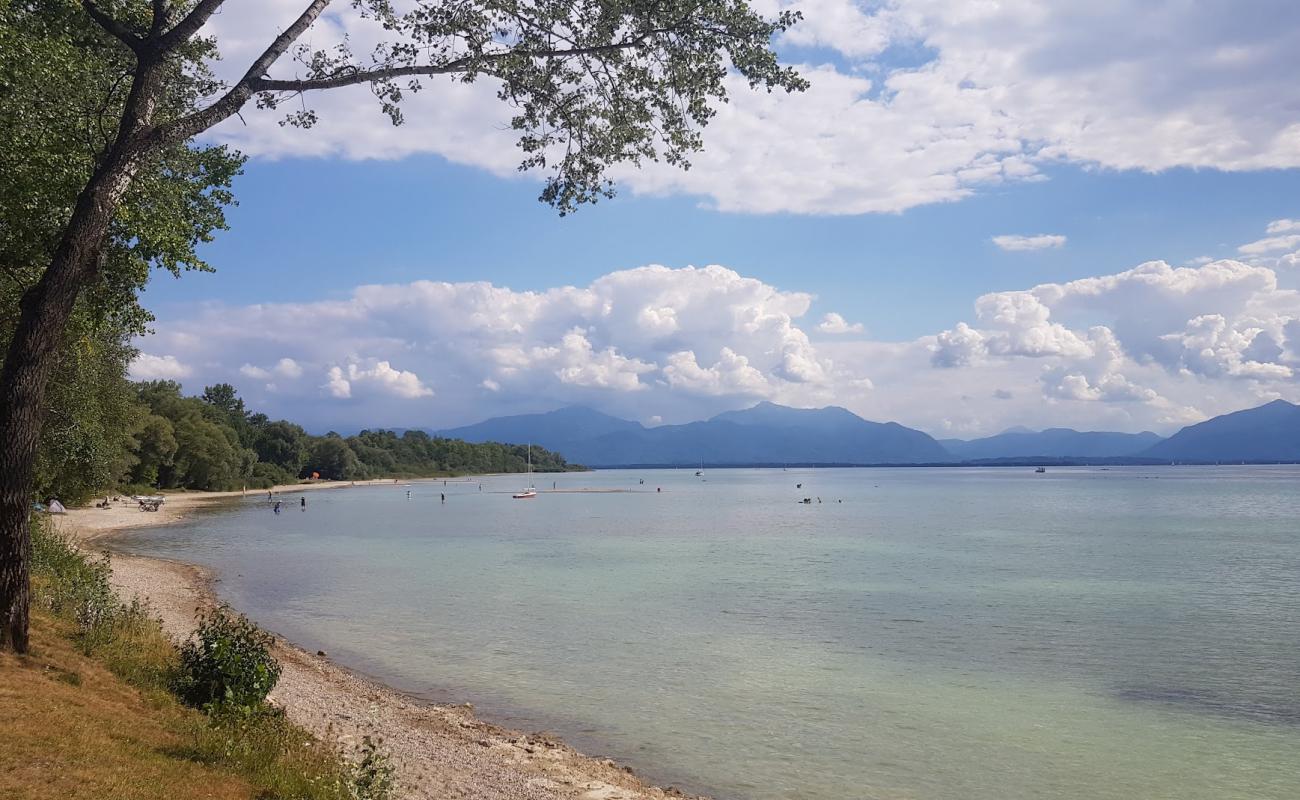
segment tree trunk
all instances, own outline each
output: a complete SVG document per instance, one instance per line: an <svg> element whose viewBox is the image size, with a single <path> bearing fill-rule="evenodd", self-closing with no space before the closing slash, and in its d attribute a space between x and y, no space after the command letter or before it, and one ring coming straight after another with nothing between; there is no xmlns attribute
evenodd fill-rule
<svg viewBox="0 0 1300 800"><path fill-rule="evenodd" d="M44 415L45 390L62 341L64 330L81 289L95 273L98 256L116 207L111 194L91 183L84 192L55 257L39 282L22 297L20 318L0 373L0 649L8 645L18 652L26 652L28 644L30 536L29 523L33 474Z"/></svg>
<svg viewBox="0 0 1300 800"><path fill-rule="evenodd" d="M152 117L160 77L155 69L141 67L133 83L115 141L80 194L60 243L39 282L22 296L20 317L0 372L0 650L9 647L20 653L27 651L30 596L30 517L35 460L44 417L45 393L64 333L80 292L97 273L98 260L117 209L134 176L141 153L135 141Z"/></svg>

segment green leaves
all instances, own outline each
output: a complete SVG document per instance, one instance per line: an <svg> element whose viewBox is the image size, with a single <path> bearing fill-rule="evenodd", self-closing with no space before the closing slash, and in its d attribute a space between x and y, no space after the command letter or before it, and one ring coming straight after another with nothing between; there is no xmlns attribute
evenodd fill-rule
<svg viewBox="0 0 1300 800"><path fill-rule="evenodd" d="M740 76L751 89L801 91L809 84L792 69L780 65L771 47L771 38L799 21L799 13L786 11L770 19L757 15L744 0L489 0L450 3L422 0L401 14L386 0L354 0L353 5L380 22L393 35L361 60L346 45L329 51L301 47L294 53L306 75L300 80L261 81L260 107L270 107L306 91L367 82L394 124L402 124L401 102L430 76L448 74L468 83L485 76L499 82L498 97L516 109L512 121L522 154L520 170L544 170L549 176L539 199L556 207L562 215L615 193L608 173L611 166L661 160L688 169L690 154L702 148L701 132L727 97L728 76ZM307 126L317 121L311 111L298 111L285 122Z"/></svg>
<svg viewBox="0 0 1300 800"><path fill-rule="evenodd" d="M176 686L177 694L188 704L211 712L253 710L259 708L280 678L281 668L272 655L273 638L244 616L236 614L224 605L201 616L194 635L180 650L180 669Z"/></svg>
<svg viewBox="0 0 1300 800"><path fill-rule="evenodd" d="M181 145L152 152L142 163L125 200L113 218L92 279L83 289L64 335L48 393L36 474L36 493L74 503L115 482L131 467L131 435L142 416L124 375L134 354L130 341L147 330L151 317L136 301L153 267L173 272L207 268L196 249L225 227L224 208L232 202L231 182L242 166L242 157L226 148ZM18 320L21 296L37 282L51 260L80 193L117 135L118 121L136 67L134 54L92 22L75 0L0 0L0 345L6 349ZM210 87L210 78L199 60L211 50L210 42L190 43L168 67L170 80L158 103L160 119L186 114ZM148 31L150 2L101 2L101 6L136 31ZM170 456L158 456L143 470L153 475Z"/></svg>

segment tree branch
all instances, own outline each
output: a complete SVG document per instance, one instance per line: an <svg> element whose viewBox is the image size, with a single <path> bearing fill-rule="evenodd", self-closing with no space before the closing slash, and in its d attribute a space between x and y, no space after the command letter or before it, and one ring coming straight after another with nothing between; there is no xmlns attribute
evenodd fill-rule
<svg viewBox="0 0 1300 800"><path fill-rule="evenodd" d="M167 0L153 0L152 5L152 20L150 34L150 38L157 38L162 34L166 27L169 14L169 9Z"/></svg>
<svg viewBox="0 0 1300 800"><path fill-rule="evenodd" d="M513 58L563 59L580 56L606 54L639 47L653 36L671 32L675 26L648 29L624 40L608 44L563 49L507 50L496 53L463 57L441 64L389 67L344 72L323 78L301 79L273 79L264 77L268 70L315 21L331 0L314 0L296 21L285 30L249 68L243 77L223 96L206 108L155 129L144 139L145 147L184 141L237 113L253 94L274 91L302 92L337 88L403 77L439 75L466 71Z"/></svg>
<svg viewBox="0 0 1300 800"><path fill-rule="evenodd" d="M81 0L82 7L85 11L97 24L132 50L138 53L143 45L142 39L124 25L96 6L92 0Z"/></svg>
<svg viewBox="0 0 1300 800"><path fill-rule="evenodd" d="M609 44L564 49L514 50L457 59L443 64L394 67L349 71L323 78L307 79L284 79L254 78L252 84L254 93L266 91L285 91L300 92L330 89L403 77L439 75L465 71L473 66L488 65L510 58L560 59L617 52L638 47L654 35L669 32L669 28L657 28L645 31L632 38Z"/></svg>
<svg viewBox="0 0 1300 800"><path fill-rule="evenodd" d="M171 30L161 36L156 42L156 46L160 52L169 52L185 42L199 30L214 13L218 10L225 0L200 0L187 16L183 19Z"/></svg>
<svg viewBox="0 0 1300 800"><path fill-rule="evenodd" d="M247 101L257 90L254 85L297 39L308 30L332 0L313 0L310 4L290 26L278 36L272 43L252 64L241 79L224 95L208 107L155 129L147 138L149 144L162 144L183 141L213 126L238 112ZM200 4L190 16L194 16L206 4L213 5L213 12L224 0L201 0ZM179 30L189 21L188 17L166 36L170 36Z"/></svg>

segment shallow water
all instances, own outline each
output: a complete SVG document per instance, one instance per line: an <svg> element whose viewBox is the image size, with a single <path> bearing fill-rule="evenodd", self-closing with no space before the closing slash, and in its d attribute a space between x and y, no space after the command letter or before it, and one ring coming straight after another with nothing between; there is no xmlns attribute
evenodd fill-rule
<svg viewBox="0 0 1300 800"><path fill-rule="evenodd" d="M555 730L582 749L625 760L650 778L727 798L1006 800L1020 798L1220 800L1300 797L1300 467L1173 468L991 469L708 470L703 482L689 471L611 471L538 477L539 488L621 488L623 493L544 493L533 501L512 500L520 477L376 487L307 493L308 510L272 514L263 495L174 527L133 534L124 544L134 551L193 561L218 570L221 595L274 631L408 691L438 700L473 701L483 714L520 728Z"/></svg>

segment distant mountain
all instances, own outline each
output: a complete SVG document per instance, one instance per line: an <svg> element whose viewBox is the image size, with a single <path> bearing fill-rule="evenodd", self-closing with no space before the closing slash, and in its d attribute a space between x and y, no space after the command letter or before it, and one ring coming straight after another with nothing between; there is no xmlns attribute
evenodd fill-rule
<svg viewBox="0 0 1300 800"><path fill-rule="evenodd" d="M1184 428L1174 435L1144 451L1143 456L1174 461L1221 462L1284 462L1300 461L1300 407L1280 399L1265 405L1224 415Z"/></svg>
<svg viewBox="0 0 1300 800"><path fill-rule="evenodd" d="M587 407L571 406L548 412L492 418L479 423L450 430L438 431L438 435L477 443L489 441L522 444L531 442L554 452L559 452L571 463L593 464L571 454L583 449L581 445L595 438L617 434L635 435L646 430L641 424L611 416Z"/></svg>
<svg viewBox="0 0 1300 800"><path fill-rule="evenodd" d="M743 411L727 412L705 421L651 428L576 406L554 412L493 419L475 425L439 432L444 436L477 441L535 442L566 457L569 461L594 466L628 465L753 464L807 463L924 463L950 461L950 455L929 435L897 424L866 421L843 408L795 409L764 402Z"/></svg>
<svg viewBox="0 0 1300 800"><path fill-rule="evenodd" d="M1111 432L1082 432L1065 428L1054 428L1036 432L1021 428L1015 428L994 436L972 440L945 439L939 442L959 460L1042 457L1059 458L1119 458L1135 456L1145 451L1163 439L1150 431L1135 434Z"/></svg>

